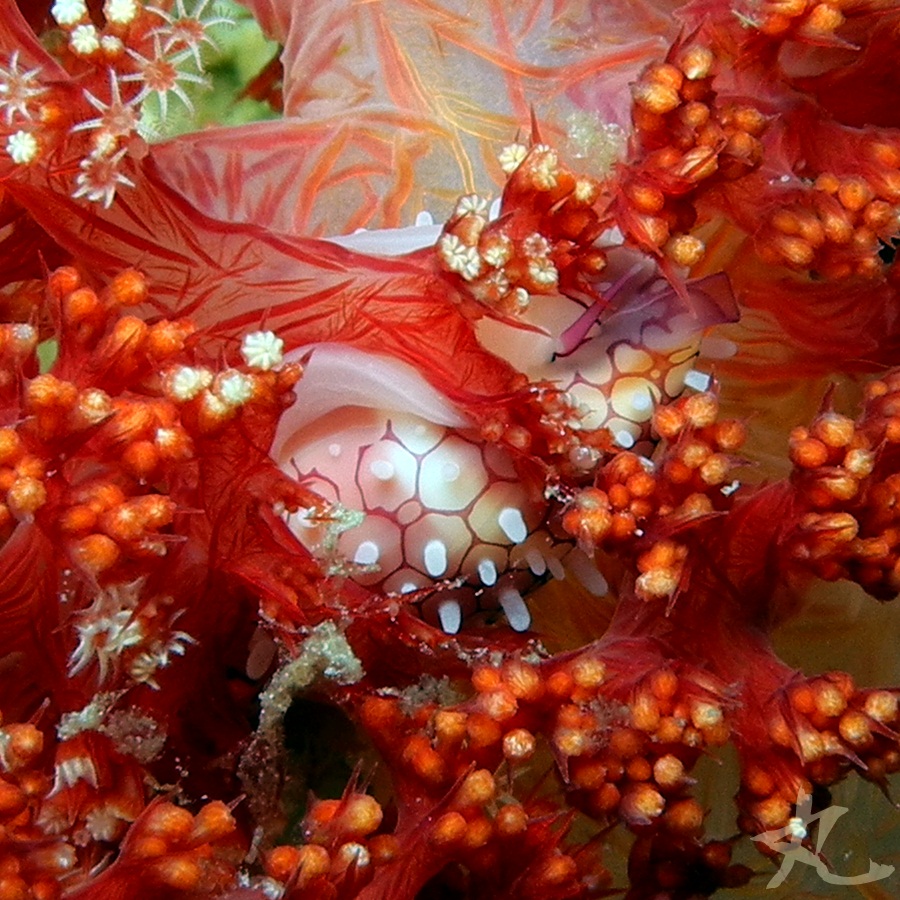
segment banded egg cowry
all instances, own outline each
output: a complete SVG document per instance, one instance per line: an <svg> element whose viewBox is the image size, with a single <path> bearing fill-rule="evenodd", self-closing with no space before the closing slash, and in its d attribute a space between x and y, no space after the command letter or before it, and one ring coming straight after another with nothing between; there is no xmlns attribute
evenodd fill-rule
<svg viewBox="0 0 900 900"><path fill-rule="evenodd" d="M336 343L320 343L288 354L306 364L295 404L282 418L272 451L284 471L323 497L330 507L326 517L302 510L289 518L293 532L332 574L343 575L376 593L402 595L417 603L424 617L449 634L496 619L500 609L513 630L526 631L531 626L526 593L540 579L574 576L590 593L605 594L606 583L590 557L572 544L555 523L561 504L532 479L522 477L518 459L502 444L485 439L476 421L428 382L427 375L406 361ZM612 447L630 447L652 466L650 420L656 404L676 398L692 380L704 389L707 377L691 370L708 327L731 320L734 306L725 279L698 279L677 292L661 276L654 261L637 251L613 247L606 251L610 263L598 288L602 302L594 305L559 294L540 296L514 319L485 317L474 325L481 345L525 374L531 382L557 385L570 398L574 431L609 429ZM574 479L586 483L604 455L586 446L572 450ZM417 228L398 233L403 251L414 245ZM422 224L420 241L434 241L435 227ZM372 231L359 237L369 243L378 236Z"/></svg>

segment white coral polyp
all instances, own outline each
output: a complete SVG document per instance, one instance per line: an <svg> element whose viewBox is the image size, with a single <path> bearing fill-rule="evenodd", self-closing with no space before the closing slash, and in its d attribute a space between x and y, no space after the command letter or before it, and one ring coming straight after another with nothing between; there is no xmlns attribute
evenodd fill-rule
<svg viewBox="0 0 900 900"><path fill-rule="evenodd" d="M212 383L213 377L212 372L206 368L183 366L173 371L168 380L168 391L175 400L183 402L191 400Z"/></svg>
<svg viewBox="0 0 900 900"><path fill-rule="evenodd" d="M454 211L454 215L461 216L472 214L486 217L488 214L488 201L484 198L475 194L470 194L460 198Z"/></svg>
<svg viewBox="0 0 900 900"><path fill-rule="evenodd" d="M69 42L73 52L79 55L89 55L97 51L100 47L99 33L93 24L78 25L71 33Z"/></svg>
<svg viewBox="0 0 900 900"><path fill-rule="evenodd" d="M558 278L558 273L556 268L551 260L544 258L540 258L529 261L528 270L529 274L533 281L543 287L550 287L556 285Z"/></svg>
<svg viewBox="0 0 900 900"><path fill-rule="evenodd" d="M78 644L71 656L69 674L74 675L83 670L96 659L99 670L99 679L101 683L105 680L111 666L125 650L141 643L145 636L141 624L134 616L133 609L105 610L98 602L85 614L84 621L75 626L78 636Z"/></svg>
<svg viewBox="0 0 900 900"><path fill-rule="evenodd" d="M253 378L240 372L225 372L219 380L217 393L223 401L233 406L241 406L253 397L254 390Z"/></svg>
<svg viewBox="0 0 900 900"><path fill-rule="evenodd" d="M168 97L170 93L175 95L193 116L195 110L191 99L180 82L188 82L205 88L209 88L209 82L202 76L179 69L178 65L191 55L190 50L184 50L171 56L166 56L162 47L159 33L153 33L154 53L148 58L130 48L127 53L138 63L139 71L121 77L122 82L138 82L143 84L139 97L145 97L153 93L159 98L159 115L161 123L165 123L168 112Z"/></svg>
<svg viewBox="0 0 900 900"><path fill-rule="evenodd" d="M106 209L110 207L114 199L116 191L119 185L134 187L134 182L119 171L119 165L126 152L125 147L111 156L101 150L95 150L80 162L80 171L75 180L76 189L72 194L73 198L83 197L92 202L102 202Z"/></svg>
<svg viewBox="0 0 900 900"><path fill-rule="evenodd" d="M124 44L121 39L114 35L103 35L100 40L100 45L106 55L111 56L116 56L120 54L124 51Z"/></svg>
<svg viewBox="0 0 900 900"><path fill-rule="evenodd" d="M481 269L481 258L476 248L467 246L454 234L445 234L441 239L438 246L440 257L445 267L450 271L458 273L465 279L470 281L477 277Z"/></svg>
<svg viewBox="0 0 900 900"><path fill-rule="evenodd" d="M93 108L101 114L97 117L79 122L71 128L73 132L92 129L97 129L102 132L106 132L114 138L126 137L137 129L139 118L138 106L140 98L134 98L126 102L122 100L118 78L112 67L109 71L110 87L110 99L108 103L101 100L86 89L83 90L83 96ZM114 149L111 145L101 151L107 153Z"/></svg>
<svg viewBox="0 0 900 900"><path fill-rule="evenodd" d="M525 158L527 154L527 148L524 144L514 143L504 147L499 154L498 159L501 167L505 174L510 175L516 170Z"/></svg>
<svg viewBox="0 0 900 900"><path fill-rule="evenodd" d="M17 164L28 164L35 160L39 151L39 145L35 136L30 132L19 130L8 137L5 149L10 158Z"/></svg>
<svg viewBox="0 0 900 900"><path fill-rule="evenodd" d="M205 17L206 8L211 0L199 0L191 14L188 14L184 0L175 0L175 9L171 11L155 6L148 6L147 9L165 20L166 26L154 30L164 39L164 51L168 53L174 48L186 48L193 58L198 70L203 70L200 48L204 43L217 50L217 45L208 32L212 27L220 25L232 26L236 21L230 17L217 15Z"/></svg>
<svg viewBox="0 0 900 900"><path fill-rule="evenodd" d="M55 21L61 26L74 26L88 16L87 6L84 0L56 0L51 10L51 14Z"/></svg>
<svg viewBox="0 0 900 900"><path fill-rule="evenodd" d="M246 335L243 340L241 351L243 358L249 367L266 371L281 365L283 360L284 341L271 331L258 331Z"/></svg>
<svg viewBox="0 0 900 900"><path fill-rule="evenodd" d="M16 116L26 119L32 119L31 103L47 89L39 82L40 66L26 71L19 69L19 50L11 52L7 67L0 66L0 108L3 112L6 123L11 124Z"/></svg>
<svg viewBox="0 0 900 900"><path fill-rule="evenodd" d="M129 24L136 18L138 11L138 5L136 0L108 0L104 5L104 14L108 22L120 25L125 25Z"/></svg>

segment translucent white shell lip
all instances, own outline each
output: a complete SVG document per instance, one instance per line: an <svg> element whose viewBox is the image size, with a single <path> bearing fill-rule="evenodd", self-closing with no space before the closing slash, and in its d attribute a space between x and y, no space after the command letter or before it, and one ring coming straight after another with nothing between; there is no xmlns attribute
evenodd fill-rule
<svg viewBox="0 0 900 900"><path fill-rule="evenodd" d="M273 457L282 462L290 453L291 445L304 427L339 408L351 406L401 412L415 415L439 425L457 428L471 427L471 422L420 375L414 367L396 359L359 350L346 345L322 344L293 350L285 359L289 362L298 361L309 355L302 378L296 388L296 402L282 417L273 445Z"/></svg>
<svg viewBox="0 0 900 900"><path fill-rule="evenodd" d="M432 217L427 213L420 213L417 217L415 225L392 229L380 229L372 231L361 229L353 234L329 237L327 241L357 252L385 256L398 256L435 245L440 237L444 225L434 223Z"/></svg>

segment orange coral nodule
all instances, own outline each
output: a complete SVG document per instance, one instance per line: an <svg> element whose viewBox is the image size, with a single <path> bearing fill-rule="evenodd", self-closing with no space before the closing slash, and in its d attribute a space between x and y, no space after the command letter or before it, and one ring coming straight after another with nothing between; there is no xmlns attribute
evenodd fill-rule
<svg viewBox="0 0 900 900"><path fill-rule="evenodd" d="M519 803L511 803L502 807L495 817L495 826L500 837L509 839L519 836L527 829L529 818L524 808Z"/></svg>
<svg viewBox="0 0 900 900"><path fill-rule="evenodd" d="M672 754L667 754L656 759L653 765L653 779L662 790L676 790L685 784L686 778L685 768L682 760Z"/></svg>
<svg viewBox="0 0 900 900"><path fill-rule="evenodd" d="M23 444L21 438L16 429L10 427L0 428L0 465L13 465L23 452Z"/></svg>
<svg viewBox="0 0 900 900"><path fill-rule="evenodd" d="M150 328L143 320L133 316L125 316L116 320L111 331L100 343L95 352L98 358L105 361L114 361L116 368L125 374L130 374L135 371L140 361L137 357L138 351L142 350Z"/></svg>
<svg viewBox="0 0 900 900"><path fill-rule="evenodd" d="M11 873L0 875L0 896L5 900L29 900L33 897L32 892L28 883L16 874Z"/></svg>
<svg viewBox="0 0 900 900"><path fill-rule="evenodd" d="M870 717L858 710L852 710L845 713L841 718L839 725L839 733L841 737L849 746L858 751L869 747L873 740Z"/></svg>
<svg viewBox="0 0 900 900"><path fill-rule="evenodd" d="M665 800L661 794L648 783L641 782L633 784L625 790L620 802L620 813L625 821L632 825L649 825L662 814L665 808Z"/></svg>
<svg viewBox="0 0 900 900"><path fill-rule="evenodd" d="M372 732L386 737L400 725L402 716L395 701L376 696L366 698L360 710L360 718L367 729Z"/></svg>
<svg viewBox="0 0 900 900"><path fill-rule="evenodd" d="M703 808L698 801L692 798L685 798L668 804L662 820L666 828L675 833L680 835L696 837L702 834L704 814Z"/></svg>
<svg viewBox="0 0 900 900"><path fill-rule="evenodd" d="M47 502L47 490L42 480L27 476L16 478L6 492L5 503L14 517L21 521L32 521L36 512Z"/></svg>
<svg viewBox="0 0 900 900"><path fill-rule="evenodd" d="M179 854L167 856L154 862L150 868L151 873L163 884L180 891L191 891L197 889L201 882L202 872L200 865L194 857L188 854Z"/></svg>
<svg viewBox="0 0 900 900"><path fill-rule="evenodd" d="M63 381L48 373L36 376L27 385L24 396L26 409L36 411L44 409L57 408L66 409L74 405L78 396L78 390L75 384L68 381Z"/></svg>
<svg viewBox="0 0 900 900"><path fill-rule="evenodd" d="M672 403L667 405L659 406L654 410L652 419L654 431L661 437L673 442L687 425L687 418L681 409Z"/></svg>
<svg viewBox="0 0 900 900"><path fill-rule="evenodd" d="M808 469L816 469L826 464L828 460L828 449L823 442L810 436L808 430L802 427L798 427L792 430L789 444L791 461L796 465Z"/></svg>
<svg viewBox="0 0 900 900"><path fill-rule="evenodd" d="M584 655L575 660L571 667L571 673L573 681L578 687L590 690L594 690L605 682L607 675L607 669L605 664L602 660L590 655Z"/></svg>
<svg viewBox="0 0 900 900"><path fill-rule="evenodd" d="M427 738L422 735L416 734L407 739L402 755L403 760L422 781L435 786L444 782L447 776L446 766L442 757L431 746Z"/></svg>
<svg viewBox="0 0 900 900"><path fill-rule="evenodd" d="M700 262L706 252L705 244L700 239L688 234L680 234L672 237L668 240L663 248L664 255L677 265L688 268L693 266Z"/></svg>
<svg viewBox="0 0 900 900"><path fill-rule="evenodd" d="M33 354L38 342L38 330L30 324L16 323L0 324L0 354L5 357L4 362L7 366L12 364L14 368Z"/></svg>
<svg viewBox="0 0 900 900"><path fill-rule="evenodd" d="M818 414L811 424L809 430L812 437L821 441L828 448L841 448L848 447L852 442L855 436L856 430L854 421L848 417L831 411Z"/></svg>
<svg viewBox="0 0 900 900"><path fill-rule="evenodd" d="M372 796L365 794L353 794L343 801L336 822L342 836L349 838L363 838L375 832L381 824L383 817L383 812L379 803Z"/></svg>
<svg viewBox="0 0 900 900"><path fill-rule="evenodd" d="M140 440L130 444L123 450L121 459L124 467L139 480L144 481L151 477L160 464L161 455L155 443L149 440Z"/></svg>
<svg viewBox="0 0 900 900"><path fill-rule="evenodd" d="M476 750L495 746L502 741L502 729L500 723L485 713L476 712L469 715L466 725L469 747Z"/></svg>
<svg viewBox="0 0 900 900"><path fill-rule="evenodd" d="M313 837L323 837L323 842L327 841L326 830L334 820L342 806L342 801L338 799L318 799L311 803L304 821L306 831Z"/></svg>
<svg viewBox="0 0 900 900"><path fill-rule="evenodd" d="M572 857L564 854L559 853L542 863L534 875L535 883L539 888L550 887L563 885L577 877L578 869L577 864Z"/></svg>
<svg viewBox="0 0 900 900"><path fill-rule="evenodd" d="M106 294L109 304L118 307L122 307L138 305L144 302L150 293L145 276L139 271L135 269L126 269L115 276L106 289Z"/></svg>
<svg viewBox="0 0 900 900"><path fill-rule="evenodd" d="M898 711L900 711L900 700L895 692L883 690L876 690L867 695L864 708L867 715L874 721L886 726L894 722L898 717Z"/></svg>
<svg viewBox="0 0 900 900"><path fill-rule="evenodd" d="M119 558L120 552L117 543L105 534L90 534L75 543L72 547L72 555L78 564L93 575L98 575L113 566Z"/></svg>
<svg viewBox="0 0 900 900"><path fill-rule="evenodd" d="M0 779L0 818L5 819L13 818L25 809L28 802L28 798L22 790L16 785L4 780Z"/></svg>
<svg viewBox="0 0 900 900"><path fill-rule="evenodd" d="M400 844L397 838L392 834L380 834L372 837L368 844L369 853L373 864L377 866L389 863L396 859L400 852Z"/></svg>
<svg viewBox="0 0 900 900"><path fill-rule="evenodd" d="M588 546L598 546L614 526L609 495L597 488L588 488L578 492L573 503L562 516L562 526L566 532Z"/></svg>
<svg viewBox="0 0 900 900"><path fill-rule="evenodd" d="M467 850L471 851L476 850L487 845L493 836L494 832L494 825L490 818L484 815L477 815L467 824L466 833L463 839L463 847Z"/></svg>
<svg viewBox="0 0 900 900"><path fill-rule="evenodd" d="M468 824L465 818L458 812L448 812L439 817L433 825L429 838L430 843L435 847L441 849L449 849L462 842L466 834Z"/></svg>
<svg viewBox="0 0 900 900"><path fill-rule="evenodd" d="M693 45L682 48L676 58L675 62L684 74L686 78L693 81L707 78L711 72L715 59L713 52L707 47L700 45Z"/></svg>
<svg viewBox="0 0 900 900"><path fill-rule="evenodd" d="M684 564L687 554L687 548L672 541L659 541L637 558L637 568L640 573L635 583L637 595L644 599L653 599L673 597L681 581Z"/></svg>
<svg viewBox="0 0 900 900"><path fill-rule="evenodd" d="M504 684L516 699L532 702L539 700L543 694L545 689L539 670L533 666L520 660L513 660L506 664L503 669Z"/></svg>
<svg viewBox="0 0 900 900"><path fill-rule="evenodd" d="M271 877L281 882L286 882L293 877L300 867L303 856L300 848L285 845L281 845L274 848L266 854L264 864L265 871ZM324 848L316 848L325 852L325 859L328 860L328 855ZM323 872L327 871L329 862L326 862Z"/></svg>
<svg viewBox="0 0 900 900"><path fill-rule="evenodd" d="M236 827L236 822L228 806L223 801L213 801L204 805L195 816L192 828L187 838L188 843L193 846L214 842L232 833Z"/></svg>
<svg viewBox="0 0 900 900"><path fill-rule="evenodd" d="M81 278L78 270L73 267L68 266L64 266L55 270L48 276L47 285L49 294L57 299L61 299L78 289L81 285Z"/></svg>
<svg viewBox="0 0 900 900"><path fill-rule="evenodd" d="M502 680L501 671L497 668L486 666L478 666L473 671L471 678L473 686L478 693L486 693L500 689L502 686Z"/></svg>
<svg viewBox="0 0 900 900"><path fill-rule="evenodd" d="M371 858L367 847L360 843L351 841L341 844L334 853L332 863L332 872L339 877L347 873L365 869L371 864Z"/></svg>
<svg viewBox="0 0 900 900"><path fill-rule="evenodd" d="M123 543L135 542L148 536L152 532L171 523L177 506L170 498L160 495L145 495L130 499L104 512L100 518L100 526L105 533L118 542Z"/></svg>
<svg viewBox="0 0 900 900"><path fill-rule="evenodd" d="M141 833L161 838L169 845L176 845L186 841L194 828L194 818L188 810L167 802L161 802L152 807L148 812L138 823Z"/></svg>
<svg viewBox="0 0 900 900"><path fill-rule="evenodd" d="M651 694L642 691L637 694L630 705L630 717L632 726L642 732L651 733L656 732L660 722L661 716L659 704L656 698Z"/></svg>
<svg viewBox="0 0 900 900"><path fill-rule="evenodd" d="M152 859L164 856L168 852L169 848L167 842L158 836L140 836L135 839L133 839L129 847L130 855L137 859Z"/></svg>
<svg viewBox="0 0 900 900"><path fill-rule="evenodd" d="M95 291L87 287L74 290L63 297L62 308L63 319L66 324L73 326L78 326L92 321L96 324L101 324L105 315L105 309Z"/></svg>
<svg viewBox="0 0 900 900"><path fill-rule="evenodd" d="M158 362L163 362L173 357L184 349L186 341L195 330L193 324L186 320L162 320L152 325L146 335L145 348L148 355Z"/></svg>
<svg viewBox="0 0 900 900"><path fill-rule="evenodd" d="M44 741L43 733L34 725L29 723L13 723L0 729L2 752L0 756L0 767L7 772L17 772L28 767L39 756L43 749Z"/></svg>
<svg viewBox="0 0 900 900"><path fill-rule="evenodd" d="M496 792L496 784L492 775L487 769L479 769L466 776L453 799L453 806L459 809L481 807L493 800Z"/></svg>
<svg viewBox="0 0 900 900"><path fill-rule="evenodd" d="M434 717L434 727L436 743L440 748L456 745L463 741L467 733L467 714L458 710L450 710L442 709L437 711Z"/></svg>
<svg viewBox="0 0 900 900"><path fill-rule="evenodd" d="M676 109L682 102L678 89L672 85L642 80L631 86L632 96L636 104L642 109L656 115L666 114Z"/></svg>
<svg viewBox="0 0 900 900"><path fill-rule="evenodd" d="M494 720L500 722L506 721L514 716L518 710L518 704L513 694L508 690L502 688L489 693L481 694L479 700L479 708Z"/></svg>
<svg viewBox="0 0 900 900"><path fill-rule="evenodd" d="M299 849L297 856L298 873L296 877L296 883L298 887L303 887L324 876L329 872L332 862L328 851L323 847L316 845L305 845Z"/></svg>
<svg viewBox="0 0 900 900"><path fill-rule="evenodd" d="M527 761L533 756L536 749L536 741L534 735L526 729L518 728L506 733L503 739L503 755L508 761L517 763Z"/></svg>

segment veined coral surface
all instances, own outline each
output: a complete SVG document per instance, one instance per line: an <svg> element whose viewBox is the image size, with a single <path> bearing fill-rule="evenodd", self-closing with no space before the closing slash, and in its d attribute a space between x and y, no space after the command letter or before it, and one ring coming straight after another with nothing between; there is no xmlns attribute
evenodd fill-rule
<svg viewBox="0 0 900 900"><path fill-rule="evenodd" d="M886 0L696 2L246 2L246 9L209 0L0 0L0 900L502 898L896 895L899 815L889 798L900 760L897 618L889 603L900 591L900 336L896 250L900 189L899 6Z"/></svg>

